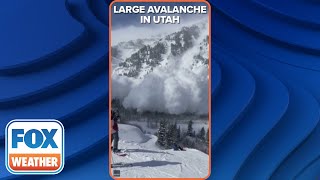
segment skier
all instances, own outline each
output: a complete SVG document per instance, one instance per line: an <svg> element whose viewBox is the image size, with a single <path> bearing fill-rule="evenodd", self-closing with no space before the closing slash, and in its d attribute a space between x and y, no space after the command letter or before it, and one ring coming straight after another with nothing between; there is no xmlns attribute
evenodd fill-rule
<svg viewBox="0 0 320 180"><path fill-rule="evenodd" d="M173 149L176 151L185 151L185 150L182 146L177 144L178 143L174 143L173 145Z"/></svg>
<svg viewBox="0 0 320 180"><path fill-rule="evenodd" d="M120 121L120 119L119 112L117 110L113 110L112 108L111 113L112 129L112 134L111 138L113 143L113 146L111 148L115 153L121 151L118 148L119 135L118 131L119 131L118 125L118 121Z"/></svg>

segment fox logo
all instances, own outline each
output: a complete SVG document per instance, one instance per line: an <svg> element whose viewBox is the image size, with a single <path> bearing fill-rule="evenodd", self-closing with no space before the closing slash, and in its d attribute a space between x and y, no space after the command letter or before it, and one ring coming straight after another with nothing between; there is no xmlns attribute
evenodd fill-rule
<svg viewBox="0 0 320 180"><path fill-rule="evenodd" d="M6 166L9 172L16 174L56 174L60 172L63 168L64 164L64 130L63 126L59 121L55 120L14 120L9 122L6 128Z"/></svg>

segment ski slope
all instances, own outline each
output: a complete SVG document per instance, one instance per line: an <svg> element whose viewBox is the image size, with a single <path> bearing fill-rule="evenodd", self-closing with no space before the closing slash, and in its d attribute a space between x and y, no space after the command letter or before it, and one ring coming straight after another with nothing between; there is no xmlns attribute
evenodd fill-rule
<svg viewBox="0 0 320 180"><path fill-rule="evenodd" d="M149 134L143 134L139 128L131 125L119 124L119 135L120 139L119 144L119 148L124 150L128 155L124 157L112 154L112 161L114 165L113 170L120 170L120 177L141 178L205 178L209 172L209 155L194 149L190 149L186 148L186 151L162 150L156 145L157 137Z"/></svg>

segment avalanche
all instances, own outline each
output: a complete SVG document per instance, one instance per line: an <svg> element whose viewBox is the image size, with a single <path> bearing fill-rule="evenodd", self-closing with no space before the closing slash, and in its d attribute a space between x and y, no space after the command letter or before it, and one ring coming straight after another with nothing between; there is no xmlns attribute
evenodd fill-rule
<svg viewBox="0 0 320 180"><path fill-rule="evenodd" d="M112 75L112 98L120 100L124 108L135 109L140 112L147 111L174 114L192 113L202 115L208 114L208 63L204 63L208 60L208 22L200 20L180 29L155 38L150 36L146 39L130 41L129 40L112 47L118 51L117 55L112 55L112 66L113 70Z"/></svg>

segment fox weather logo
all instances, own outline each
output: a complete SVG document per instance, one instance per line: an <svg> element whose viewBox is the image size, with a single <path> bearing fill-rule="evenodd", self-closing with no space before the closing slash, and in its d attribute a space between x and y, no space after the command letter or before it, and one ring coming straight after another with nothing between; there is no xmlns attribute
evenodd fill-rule
<svg viewBox="0 0 320 180"><path fill-rule="evenodd" d="M64 127L59 121L55 120L48 120L13 120L8 123L6 129L6 166L9 172L13 174L56 174L62 171L64 164Z"/></svg>

